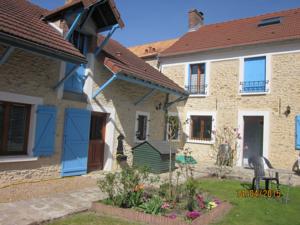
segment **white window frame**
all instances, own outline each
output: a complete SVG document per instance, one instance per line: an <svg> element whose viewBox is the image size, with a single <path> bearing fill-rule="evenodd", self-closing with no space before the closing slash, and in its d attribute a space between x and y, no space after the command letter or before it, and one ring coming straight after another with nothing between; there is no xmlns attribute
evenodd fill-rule
<svg viewBox="0 0 300 225"><path fill-rule="evenodd" d="M262 54L258 55L250 55L244 56L239 58L239 80L238 91L239 95L245 96L250 95L263 95L270 94L271 90L270 91L271 85L271 68L272 70L271 63L271 54ZM258 57L266 57L266 81L268 81L268 83L266 83L266 90L268 91L262 92L243 92L241 82L245 81L244 80L244 73L245 59L251 58L255 58Z"/></svg>
<svg viewBox="0 0 300 225"><path fill-rule="evenodd" d="M4 92L0 91L0 101L14 102L18 103L29 104L31 105L31 110L29 127L28 142L27 151L27 155L13 156L1 156L0 159L0 163L15 162L33 161L38 159L38 157L33 157L33 150L35 142L36 117L36 114L37 106L43 104L43 98L17 94L9 92Z"/></svg>
<svg viewBox="0 0 300 225"><path fill-rule="evenodd" d="M181 125L179 115L177 112L168 112L168 119L170 116L177 117L178 117L179 124L178 131L178 137L179 138L175 139L170 140L176 142L180 141L181 133ZM167 122L166 138L166 141L169 141L168 133L169 127L169 123Z"/></svg>
<svg viewBox="0 0 300 225"><path fill-rule="evenodd" d="M140 143L148 140L149 138L149 134L150 118L150 113L148 112L137 111L136 113L135 120L134 138L134 140L135 143ZM138 140L136 136L136 133L138 129L138 116L140 116L138 115L147 116L147 122L146 135L146 139L144 140Z"/></svg>
<svg viewBox="0 0 300 225"><path fill-rule="evenodd" d="M215 134L212 132L211 136L211 140L210 141L198 140L194 140L190 139L190 120L191 116L212 116L212 131L217 130L216 129L217 118L216 113L217 112L211 111L189 111L191 112L187 112L187 121L189 121L186 125L187 143L191 143L206 144L210 144L210 145L215 143Z"/></svg>
<svg viewBox="0 0 300 225"><path fill-rule="evenodd" d="M196 64L205 64L205 82L206 88L205 90L206 94L190 94L189 97L205 97L209 96L210 79L211 63L210 61L197 61L195 62L189 62L185 64L185 87L186 91L188 89L186 88L189 84L190 70L190 66Z"/></svg>

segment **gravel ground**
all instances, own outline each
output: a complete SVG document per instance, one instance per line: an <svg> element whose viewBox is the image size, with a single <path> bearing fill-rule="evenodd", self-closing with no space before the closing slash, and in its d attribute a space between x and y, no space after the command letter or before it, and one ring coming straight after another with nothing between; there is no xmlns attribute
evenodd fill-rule
<svg viewBox="0 0 300 225"><path fill-rule="evenodd" d="M9 186L4 188L0 188L0 203L13 202L22 200L26 200L35 198L52 196L58 194L56 193L61 193L74 191L89 187L96 187L96 179L89 177L70 177L68 178L63 178L45 181L36 182L32 183L26 183Z"/></svg>

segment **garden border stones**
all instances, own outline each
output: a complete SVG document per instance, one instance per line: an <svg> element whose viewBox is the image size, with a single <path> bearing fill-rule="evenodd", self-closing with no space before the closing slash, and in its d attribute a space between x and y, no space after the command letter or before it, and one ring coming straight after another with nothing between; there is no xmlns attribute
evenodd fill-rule
<svg viewBox="0 0 300 225"><path fill-rule="evenodd" d="M98 202L93 202L92 204L91 211L108 216L123 218L129 220L137 221L138 222L142 222L155 225L188 225L192 224L197 225L207 225L213 222L215 222L221 219L231 210L232 206L229 202L223 202L217 207L202 215L190 223L188 223L179 218L173 219L167 218L167 217L148 214L136 211L132 209L125 209L103 204Z"/></svg>

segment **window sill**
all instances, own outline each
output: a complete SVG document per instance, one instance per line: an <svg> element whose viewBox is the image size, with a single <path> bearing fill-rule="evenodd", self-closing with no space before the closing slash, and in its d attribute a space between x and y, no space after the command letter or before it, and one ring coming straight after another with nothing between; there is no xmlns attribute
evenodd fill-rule
<svg viewBox="0 0 300 225"><path fill-rule="evenodd" d="M216 142L214 140L210 141L206 141L196 140L192 140L188 139L187 142L187 143L202 144L212 145Z"/></svg>
<svg viewBox="0 0 300 225"><path fill-rule="evenodd" d="M268 92L241 92L240 94L241 96L256 95L266 95L270 93Z"/></svg>
<svg viewBox="0 0 300 225"><path fill-rule="evenodd" d="M38 160L38 157L34 157L25 155L22 155L18 156L0 156L0 163L4 163L19 162L34 161Z"/></svg>
<svg viewBox="0 0 300 225"><path fill-rule="evenodd" d="M207 94L190 94L189 97L193 97L191 98L196 97L204 98L208 96Z"/></svg>

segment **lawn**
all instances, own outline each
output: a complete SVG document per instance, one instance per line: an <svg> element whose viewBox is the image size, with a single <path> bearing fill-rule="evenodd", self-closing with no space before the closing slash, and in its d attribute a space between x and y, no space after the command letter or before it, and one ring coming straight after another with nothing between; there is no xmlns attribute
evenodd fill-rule
<svg viewBox="0 0 300 225"><path fill-rule="evenodd" d="M141 225L140 223L136 223L129 221L103 216L101 216L91 212L83 212L85 213L81 213L74 215L58 220L57 220L46 225Z"/></svg>
<svg viewBox="0 0 300 225"><path fill-rule="evenodd" d="M287 205L279 199L263 197L255 198L242 198L237 196L237 191L241 190L245 190L245 186L250 184L244 184L240 181L230 180L206 179L200 179L199 184L201 190L209 192L222 200L226 200L233 204L233 209L216 225L286 225L284 224L293 225L300 225L300 187L294 187L290 189L290 200ZM47 224L50 225L119 225L140 224L114 218L101 216L90 212L81 213ZM281 186L282 194L286 193L286 187Z"/></svg>
<svg viewBox="0 0 300 225"><path fill-rule="evenodd" d="M293 225L300 225L300 187L295 187L290 189L290 200L287 205L279 200L262 197L258 198L242 198L237 196L237 191L245 189L242 183L238 181L228 180L206 179L200 181L200 186L202 190L208 191L212 194L217 196L221 199L226 200L232 203L234 207L230 212L218 225L286 225L284 224ZM286 187L281 187L283 195L286 192Z"/></svg>

